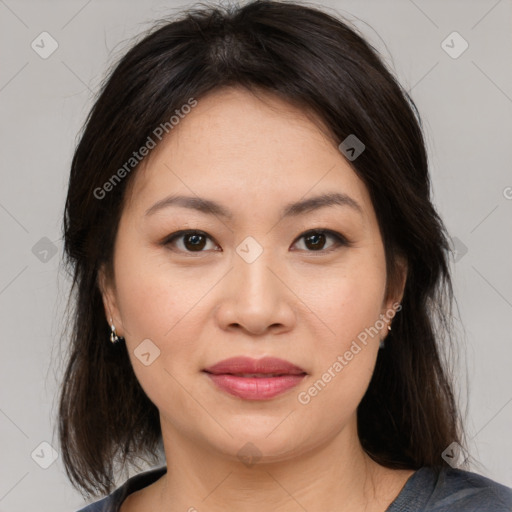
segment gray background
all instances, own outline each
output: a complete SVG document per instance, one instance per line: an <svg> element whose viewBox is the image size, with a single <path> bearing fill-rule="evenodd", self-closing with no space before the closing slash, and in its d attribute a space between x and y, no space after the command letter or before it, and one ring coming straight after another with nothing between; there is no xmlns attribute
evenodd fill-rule
<svg viewBox="0 0 512 512"><path fill-rule="evenodd" d="M65 478L60 455L46 470L39 466L52 461L49 447L39 443L47 441L59 452L55 428L56 392L62 369L60 345L63 311L70 282L59 267L62 248L60 227L70 162L77 136L107 68L127 49L131 38L150 26L151 21L189 3L155 2L86 1L32 1L0 0L0 88L2 149L0 203L1 248L0 257L1 367L0 406L0 512L37 511L72 512L84 504ZM383 55L416 102L423 117L429 150L435 202L452 236L457 253L452 265L460 311L459 332L464 336L456 382L462 400L468 395L467 425L471 455L481 463L471 469L512 487L512 393L510 363L512 356L511 314L512 310L512 183L511 160L512 68L512 2L507 0L437 1L353 1L339 0L321 3L349 18ZM455 30L468 42L469 48L456 59L448 55L440 44ZM45 30L58 42L58 49L45 60L31 48L32 41L48 50L51 42L39 36ZM461 49L460 41L447 39L452 52Z"/></svg>

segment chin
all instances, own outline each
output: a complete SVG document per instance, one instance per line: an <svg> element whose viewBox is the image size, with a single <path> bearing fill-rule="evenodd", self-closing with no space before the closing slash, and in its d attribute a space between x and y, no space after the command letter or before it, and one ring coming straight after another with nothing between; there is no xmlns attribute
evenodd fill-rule
<svg viewBox="0 0 512 512"><path fill-rule="evenodd" d="M235 459L245 464L256 464L283 462L293 458L307 451L313 447L309 433L279 426L279 421L274 421L269 429L268 422L262 422L260 426L253 423L254 418L249 418L244 428L239 428L235 431L228 428L229 432L237 432L231 437L226 435L220 440L210 439L206 440L214 449L231 460Z"/></svg>

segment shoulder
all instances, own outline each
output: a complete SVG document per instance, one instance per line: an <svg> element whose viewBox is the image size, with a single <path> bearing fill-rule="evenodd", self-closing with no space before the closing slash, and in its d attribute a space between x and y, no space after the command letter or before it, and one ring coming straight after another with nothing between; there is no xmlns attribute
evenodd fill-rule
<svg viewBox="0 0 512 512"><path fill-rule="evenodd" d="M488 478L472 472L454 468L444 468L438 472L436 483L425 510L436 512L512 512L512 489Z"/></svg>
<svg viewBox="0 0 512 512"><path fill-rule="evenodd" d="M124 484L109 495L93 503L92 503L81 509L77 512L118 512L122 502L123 502L127 495L126 487L131 479Z"/></svg>
<svg viewBox="0 0 512 512"><path fill-rule="evenodd" d="M118 512L121 505L128 495L143 488L148 486L153 483L164 474L166 473L166 466L150 470L134 476L129 479L112 493L96 502L92 503L76 512Z"/></svg>
<svg viewBox="0 0 512 512"><path fill-rule="evenodd" d="M81 509L77 512L113 512L118 510L120 505L119 500L116 500L114 493Z"/></svg>

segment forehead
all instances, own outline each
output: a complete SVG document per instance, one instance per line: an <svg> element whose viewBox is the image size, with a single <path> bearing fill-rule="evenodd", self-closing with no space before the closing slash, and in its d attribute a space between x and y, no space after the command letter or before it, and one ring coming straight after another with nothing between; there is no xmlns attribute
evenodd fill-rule
<svg viewBox="0 0 512 512"><path fill-rule="evenodd" d="M129 207L138 210L139 214L156 200L161 199L167 194L176 192L225 200L236 210L237 198L244 199L238 204L261 208L275 203L276 207L309 195L334 191L350 195L365 209L372 206L365 186L342 155L325 125L310 112L291 105L275 96L258 92L258 96L242 88L225 88L211 93L201 98L191 112L183 117L180 121L142 163L133 176L129 194Z"/></svg>

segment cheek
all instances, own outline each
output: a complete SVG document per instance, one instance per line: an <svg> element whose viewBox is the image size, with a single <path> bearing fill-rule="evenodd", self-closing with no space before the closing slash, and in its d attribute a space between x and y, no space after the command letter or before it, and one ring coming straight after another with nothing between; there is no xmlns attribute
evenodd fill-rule
<svg viewBox="0 0 512 512"><path fill-rule="evenodd" d="M340 271L332 273L330 278L320 281L321 286L317 287L310 303L315 305L313 309L329 328L325 337L326 346L335 349L342 349L367 328L374 326L380 315L385 292L386 281L385 270L378 260L360 257L358 261L348 265Z"/></svg>
<svg viewBox="0 0 512 512"><path fill-rule="evenodd" d="M160 410L167 410L172 396L172 406L177 410L186 411L193 410L193 405L179 383L183 381L181 373L191 371L187 364L194 364L194 350L198 350L189 340L198 339L198 323L189 321L189 312L205 292L204 287L195 285L185 286L183 276L168 273L160 262L156 262L146 251L131 248L123 253L116 263L116 279L120 314L122 318L127 350L137 379L149 398Z"/></svg>
<svg viewBox="0 0 512 512"><path fill-rule="evenodd" d="M314 414L324 415L335 406L340 413L338 419L340 426L354 412L363 396L372 377L379 348L380 333L375 327L382 311L382 302L385 294L386 278L383 260L379 259L377 254L368 253L356 257L341 270L332 274L333 278L319 283L322 287L316 289L315 296L310 299L316 307L312 308L328 329L321 329L325 334L316 338L314 374L304 392L302 404L309 403Z"/></svg>
<svg viewBox="0 0 512 512"><path fill-rule="evenodd" d="M170 374L181 380L183 375L197 371L198 346L197 341L202 338L201 330L208 313L205 309L208 303L205 298L219 279L219 274L212 271L199 273L196 268L172 268L161 252L158 254L143 247L132 247L128 250L118 252L121 256L116 263L116 281L118 288L119 309L123 322L126 344L135 372L142 386L151 398L160 388L166 392L172 389L179 391ZM142 341L148 339L155 345L153 349L159 355L149 367L145 367L137 357Z"/></svg>
<svg viewBox="0 0 512 512"><path fill-rule="evenodd" d="M379 348L380 337L373 329L380 314L385 285L385 279L378 272L374 273L370 272L362 275L354 273L339 279L325 288L325 292L318 300L318 315L329 328L327 335L319 336L315 349L315 364L311 378L296 399L303 410L308 412L303 421L312 426L321 417L327 430L341 428L355 412L367 389L373 373Z"/></svg>
<svg viewBox="0 0 512 512"><path fill-rule="evenodd" d="M161 341L194 304L194 285L190 281L188 287L184 285L182 276L175 272L171 273L165 263L165 259L161 256L155 259L155 253L144 246L119 242L119 257L116 261L116 281L118 289L118 301L120 313L123 320L123 326L130 339L131 345L143 339L152 337Z"/></svg>
<svg viewBox="0 0 512 512"><path fill-rule="evenodd" d="M131 344L141 338L154 337L164 329L164 320L167 319L167 330L170 326L171 318L168 313L174 310L175 303L171 289L166 290L159 275L158 269L136 264L128 258L118 267L118 287L119 307L125 331L129 337Z"/></svg>

